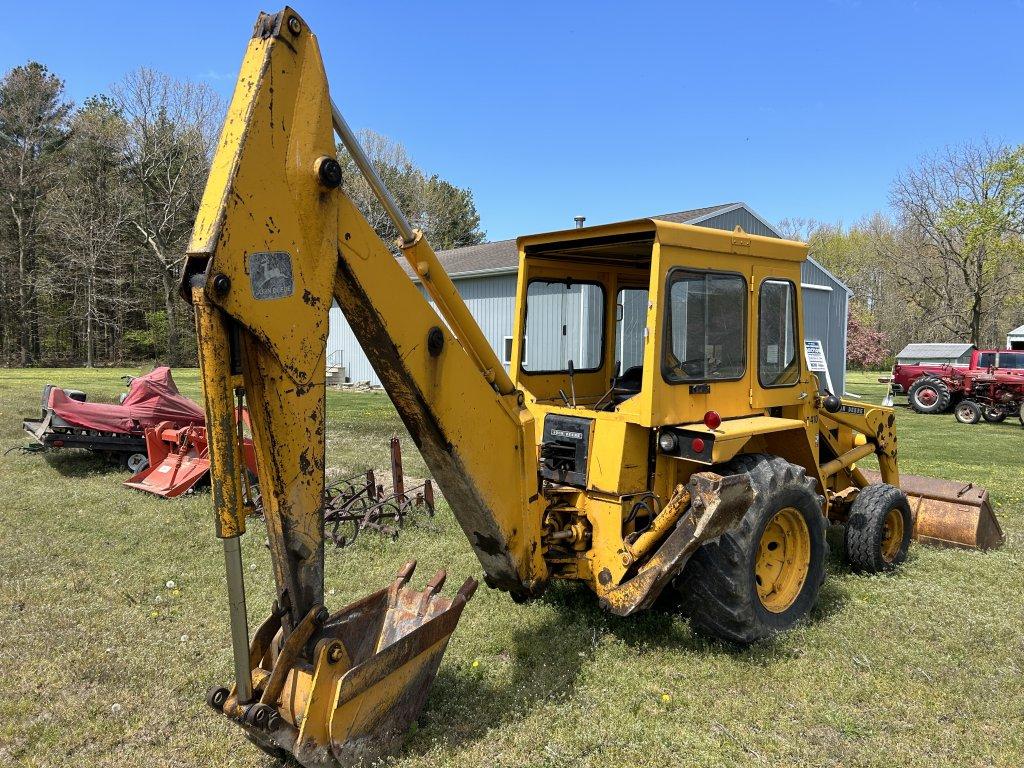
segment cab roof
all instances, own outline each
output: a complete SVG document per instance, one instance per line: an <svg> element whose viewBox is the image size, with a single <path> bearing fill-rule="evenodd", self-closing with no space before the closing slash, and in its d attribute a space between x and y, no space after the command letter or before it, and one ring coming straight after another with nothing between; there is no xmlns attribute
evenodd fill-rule
<svg viewBox="0 0 1024 768"><path fill-rule="evenodd" d="M642 218L622 222L562 230L518 237L516 243L522 257L590 259L601 261L622 261L634 263L639 259L650 255L650 247L655 241L662 245L692 248L701 250L797 262L806 261L808 249L805 244L784 239L749 234L739 229L728 231L689 224L676 223L653 218Z"/></svg>

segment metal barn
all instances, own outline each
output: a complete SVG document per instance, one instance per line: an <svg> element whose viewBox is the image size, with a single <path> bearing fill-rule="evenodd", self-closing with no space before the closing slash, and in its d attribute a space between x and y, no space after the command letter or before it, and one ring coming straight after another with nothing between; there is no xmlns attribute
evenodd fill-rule
<svg viewBox="0 0 1024 768"><path fill-rule="evenodd" d="M518 264L518 254L515 239L511 239L439 252L438 258L449 273L471 312L499 357L508 365L510 360ZM851 293L844 284L812 258L802 266L805 338L821 341L834 387L844 393L848 301ZM572 357L580 369L591 346L578 332L578 327L588 327L585 313L589 311L585 293L562 294L552 289L551 295L542 297L543 311L532 310L530 323L540 320L540 314L568 327L561 344L580 348L575 356L565 349L531 348L527 329L525 366L543 371L556 360ZM379 385L379 380L359 346L340 309L336 306L331 308L327 358L329 382L364 381ZM654 218L732 231L737 225L750 234L779 237L779 233L744 203L733 203L661 215ZM622 296L624 326L643 323L646 298ZM638 336L627 332L619 340L623 370L639 362L641 350L627 348L627 340ZM570 322L574 317L583 320L582 324Z"/></svg>

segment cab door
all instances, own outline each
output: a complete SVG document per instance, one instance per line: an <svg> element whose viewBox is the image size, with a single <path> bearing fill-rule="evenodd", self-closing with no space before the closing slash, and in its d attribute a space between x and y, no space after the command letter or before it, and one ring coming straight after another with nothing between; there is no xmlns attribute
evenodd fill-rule
<svg viewBox="0 0 1024 768"><path fill-rule="evenodd" d="M752 407L757 409L798 404L812 395L803 352L803 323L799 281L799 265L776 263L770 262L753 267L751 281L751 344L750 357L752 361L750 401Z"/></svg>

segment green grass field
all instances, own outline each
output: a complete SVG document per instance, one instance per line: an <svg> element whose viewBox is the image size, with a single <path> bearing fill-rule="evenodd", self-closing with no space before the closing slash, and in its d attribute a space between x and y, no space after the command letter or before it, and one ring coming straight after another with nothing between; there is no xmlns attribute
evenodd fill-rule
<svg viewBox="0 0 1024 768"><path fill-rule="evenodd" d="M1024 764L1024 434L1019 424L960 426L951 415L921 417L901 407L898 418L903 471L972 480L988 486L1009 540L1004 549L986 554L912 547L908 563L895 575L876 577L851 574L834 553L820 602L807 623L767 644L741 651L694 636L686 622L664 611L621 620L603 614L586 588L557 584L533 604L518 607L503 594L482 588L466 609L420 722L393 766L780 766L1019 766ZM209 495L204 492L169 502L122 488L126 474L87 454L28 455L14 452L0 462L0 766L269 766L275 764L202 702L208 685L228 682L232 674L221 548L214 536ZM482 575L469 546L443 504L435 528L413 527L394 543L363 534L353 548L327 553L328 601L332 609L385 584L408 557L420 559L419 585L437 568L448 567L453 589L468 575ZM347 471L387 466L387 437L405 432L385 395L329 394L328 465ZM0 370L0 451L24 442L20 419L37 414L40 388L46 381L86 390L92 399L114 402L124 370ZM269 560L258 520L244 541L252 623L266 615L272 592ZM883 389L867 374L853 376L849 388L877 402ZM406 438L406 472L422 477L426 470ZM184 393L199 398L196 371L175 375Z"/></svg>

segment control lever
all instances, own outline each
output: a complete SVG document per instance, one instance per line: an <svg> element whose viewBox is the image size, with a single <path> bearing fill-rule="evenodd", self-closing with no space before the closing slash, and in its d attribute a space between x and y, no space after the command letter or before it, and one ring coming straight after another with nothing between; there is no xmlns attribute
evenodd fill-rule
<svg viewBox="0 0 1024 768"><path fill-rule="evenodd" d="M604 403L605 399L609 397L616 389L617 380L620 374L621 361L616 361L612 378L611 378L609 390L600 398L594 406L592 410L600 410L601 405Z"/></svg>
<svg viewBox="0 0 1024 768"><path fill-rule="evenodd" d="M572 398L572 407L576 408L576 397L574 379L575 374L573 360L569 358L568 363L568 371L570 386L570 390Z"/></svg>

